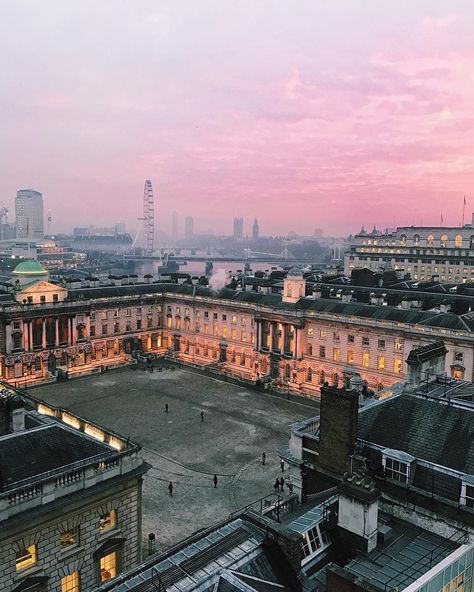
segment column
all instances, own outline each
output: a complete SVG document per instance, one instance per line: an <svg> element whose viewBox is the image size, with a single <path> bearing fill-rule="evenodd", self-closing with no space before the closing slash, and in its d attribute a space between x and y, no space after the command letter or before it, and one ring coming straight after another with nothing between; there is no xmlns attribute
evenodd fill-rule
<svg viewBox="0 0 474 592"><path fill-rule="evenodd" d="M11 354L12 350L12 328L11 323L7 323L6 326L6 352L7 354Z"/></svg>
<svg viewBox="0 0 474 592"><path fill-rule="evenodd" d="M257 319L255 322L255 338L256 350L259 351L260 351L261 347L260 338L261 338L260 333L261 335L260 327L260 323Z"/></svg>
<svg viewBox="0 0 474 592"><path fill-rule="evenodd" d="M76 316L73 316L71 319L72 333L72 343L74 346L77 342L77 320Z"/></svg>
<svg viewBox="0 0 474 592"><path fill-rule="evenodd" d="M300 341L299 336L299 329L296 327L294 327L294 336L293 349L292 356L294 359L298 357L298 353L299 341Z"/></svg>
<svg viewBox="0 0 474 592"><path fill-rule="evenodd" d="M302 328L296 328L295 326L295 349L297 358L302 358L303 348Z"/></svg>
<svg viewBox="0 0 474 592"><path fill-rule="evenodd" d="M29 331L29 344L28 351L33 351L33 321L29 321L28 323Z"/></svg>
<svg viewBox="0 0 474 592"><path fill-rule="evenodd" d="M72 338L71 321L70 317L66 317L67 319L67 344L70 345L72 344Z"/></svg>
<svg viewBox="0 0 474 592"><path fill-rule="evenodd" d="M56 317L55 322L55 346L58 347L59 343L59 319L60 318Z"/></svg>
<svg viewBox="0 0 474 592"><path fill-rule="evenodd" d="M86 317L86 338L89 342L90 340L90 317L88 314Z"/></svg>
<svg viewBox="0 0 474 592"><path fill-rule="evenodd" d="M45 350L46 348L46 321L44 318L42 321L42 349Z"/></svg>
<svg viewBox="0 0 474 592"><path fill-rule="evenodd" d="M283 325L282 323L282 348L281 353L285 355L287 350L286 347L288 335L288 326L285 322Z"/></svg>
<svg viewBox="0 0 474 592"><path fill-rule="evenodd" d="M270 336L269 334L270 340L269 351L272 352L273 350L273 345L274 327L274 323L272 322L270 322Z"/></svg>
<svg viewBox="0 0 474 592"><path fill-rule="evenodd" d="M28 323L25 321L23 321L23 347L24 351L28 351Z"/></svg>

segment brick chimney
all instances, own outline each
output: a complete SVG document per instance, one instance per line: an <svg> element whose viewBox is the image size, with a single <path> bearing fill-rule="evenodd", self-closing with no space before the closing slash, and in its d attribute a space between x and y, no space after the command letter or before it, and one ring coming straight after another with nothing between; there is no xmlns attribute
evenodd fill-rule
<svg viewBox="0 0 474 592"><path fill-rule="evenodd" d="M0 394L0 436L25 429L25 406L23 401L18 397L6 391L2 391Z"/></svg>
<svg viewBox="0 0 474 592"><path fill-rule="evenodd" d="M323 386L321 392L320 427L319 458L318 463L320 467L335 474L342 475L349 470L350 462L350 457L353 453L357 437L358 405L358 393L352 390L347 390Z"/></svg>

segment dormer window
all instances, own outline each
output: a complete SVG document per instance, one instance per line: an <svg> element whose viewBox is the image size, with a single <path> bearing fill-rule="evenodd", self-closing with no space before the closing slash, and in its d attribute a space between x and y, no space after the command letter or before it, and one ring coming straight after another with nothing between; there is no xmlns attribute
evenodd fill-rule
<svg viewBox="0 0 474 592"><path fill-rule="evenodd" d="M382 450L382 464L384 468L386 478L403 483L410 484L411 470L416 458L402 451L387 449Z"/></svg>

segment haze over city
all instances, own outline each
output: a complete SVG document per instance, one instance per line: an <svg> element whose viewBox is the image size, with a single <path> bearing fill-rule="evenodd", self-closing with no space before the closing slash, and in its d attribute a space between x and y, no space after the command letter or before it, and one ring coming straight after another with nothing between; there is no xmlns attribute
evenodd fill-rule
<svg viewBox="0 0 474 592"><path fill-rule="evenodd" d="M0 2L1 133L0 200L10 207L18 188L31 187L42 192L55 232L70 231L73 226L124 221L133 230L139 217L144 179L151 178L155 190L157 227L169 230L172 212L194 216L197 229L232 234L232 216L244 216L248 228L256 215L265 234L311 233L316 226L336 235L355 233L364 224L381 226L424 224L460 224L464 193L469 206L474 203L474 36L474 7L470 1L363 2L215 1L30 2Z"/></svg>

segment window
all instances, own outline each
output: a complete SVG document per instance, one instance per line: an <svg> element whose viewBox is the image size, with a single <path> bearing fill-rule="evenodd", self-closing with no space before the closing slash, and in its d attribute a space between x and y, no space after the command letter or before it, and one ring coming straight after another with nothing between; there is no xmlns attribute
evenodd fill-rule
<svg viewBox="0 0 474 592"><path fill-rule="evenodd" d="M312 380L312 374L313 376L312 369L310 368L307 369L306 380L307 382L311 382Z"/></svg>
<svg viewBox="0 0 474 592"><path fill-rule="evenodd" d="M117 573L117 553L118 552L114 551L100 558L100 582L104 582L112 578L116 577Z"/></svg>
<svg viewBox="0 0 474 592"><path fill-rule="evenodd" d="M61 592L79 592L79 572L76 571L69 575L65 576L61 578Z"/></svg>
<svg viewBox="0 0 474 592"><path fill-rule="evenodd" d="M236 323L237 322L237 318L236 315L232 315L232 323Z"/></svg>
<svg viewBox="0 0 474 592"><path fill-rule="evenodd" d="M241 333L241 340L242 342L246 342L246 333L247 332L243 331Z"/></svg>
<svg viewBox="0 0 474 592"><path fill-rule="evenodd" d="M114 325L114 333L116 334L120 332L120 324L117 322L115 322Z"/></svg>
<svg viewBox="0 0 474 592"><path fill-rule="evenodd" d="M108 327L107 324L103 324L102 327L102 335L106 335L108 331Z"/></svg>
<svg viewBox="0 0 474 592"><path fill-rule="evenodd" d="M90 329L90 337L95 337L95 326L91 326Z"/></svg>
<svg viewBox="0 0 474 592"><path fill-rule="evenodd" d="M444 248L447 246L448 239L448 235L444 234L442 234L440 240L440 245L443 249Z"/></svg>
<svg viewBox="0 0 474 592"><path fill-rule="evenodd" d="M381 349L385 349L386 342L384 341L386 340L378 340L378 348Z"/></svg>
<svg viewBox="0 0 474 592"><path fill-rule="evenodd" d="M370 342L368 337L362 337L362 345L367 347L368 346L370 345Z"/></svg>
<svg viewBox="0 0 474 592"><path fill-rule="evenodd" d="M306 353L308 356L312 356L313 354L313 348L311 344L307 344L306 349Z"/></svg>
<svg viewBox="0 0 474 592"><path fill-rule="evenodd" d="M37 548L36 543L28 547L16 552L16 570L18 571L33 565L37 564Z"/></svg>
<svg viewBox="0 0 474 592"><path fill-rule="evenodd" d="M96 316L95 313L96 312L91 312L90 317L91 321L95 321Z"/></svg>
<svg viewBox="0 0 474 592"><path fill-rule="evenodd" d="M347 339L348 343L354 343L355 341L355 336L353 335L348 335Z"/></svg>
<svg viewBox="0 0 474 592"><path fill-rule="evenodd" d="M396 373L401 373L402 371L402 360L399 358L395 358L393 362L393 372Z"/></svg>
<svg viewBox="0 0 474 592"><path fill-rule="evenodd" d="M333 332L333 340L337 342L339 342L340 341L340 337L339 333L335 332Z"/></svg>
<svg viewBox="0 0 474 592"><path fill-rule="evenodd" d="M237 329L232 329L231 337L234 341L235 340L237 335L236 330Z"/></svg>
<svg viewBox="0 0 474 592"><path fill-rule="evenodd" d="M172 318L171 316L167 316L167 323L166 323L168 328L171 328L172 326Z"/></svg>
<svg viewBox="0 0 474 592"><path fill-rule="evenodd" d="M79 527L74 528L60 533L60 541L61 549L65 549L69 548L78 544L79 540Z"/></svg>
<svg viewBox="0 0 474 592"><path fill-rule="evenodd" d="M153 325L153 320L150 316L148 319L147 317L147 328L151 328ZM188 330L189 328L189 321L187 321L188 323Z"/></svg>
<svg viewBox="0 0 474 592"><path fill-rule="evenodd" d="M460 234L456 235L454 240L455 244L455 248L459 248L458 249L462 248L462 235L458 235Z"/></svg>
<svg viewBox="0 0 474 592"><path fill-rule="evenodd" d="M209 318L209 313L210 312L206 311L204 313L204 318Z"/></svg>
<svg viewBox="0 0 474 592"><path fill-rule="evenodd" d="M409 469L408 464L399 461L388 457L385 457L385 472L387 477L403 483L408 483Z"/></svg>
<svg viewBox="0 0 474 592"><path fill-rule="evenodd" d="M427 236L426 243L428 247L433 247L434 245L434 238L433 234L430 234Z"/></svg>
<svg viewBox="0 0 474 592"><path fill-rule="evenodd" d="M364 352L362 356L362 365L365 367L369 367L370 358L368 352Z"/></svg>
<svg viewBox="0 0 474 592"><path fill-rule="evenodd" d="M209 327L208 323L204 323L204 333L206 336L209 332Z"/></svg>
<svg viewBox="0 0 474 592"><path fill-rule="evenodd" d="M347 362L350 363L354 363L354 354L353 350L348 350L347 353Z"/></svg>
<svg viewBox="0 0 474 592"><path fill-rule="evenodd" d="M474 508L474 486L469 485L465 485L465 504L467 507Z"/></svg>
<svg viewBox="0 0 474 592"><path fill-rule="evenodd" d="M141 319L137 319L136 324L137 322L137 330L143 329L142 328L142 321ZM180 319L176 319L177 322ZM179 328L178 326L177 328Z"/></svg>
<svg viewBox="0 0 474 592"><path fill-rule="evenodd" d="M217 313L213 313L213 319L216 320L217 320L218 317Z"/></svg>
<svg viewBox="0 0 474 592"><path fill-rule="evenodd" d="M385 369L385 357L383 356L378 356L377 366L379 370L381 370Z"/></svg>
<svg viewBox="0 0 474 592"><path fill-rule="evenodd" d="M112 510L108 513L100 516L99 524L99 528L101 532L108 531L116 526L116 510Z"/></svg>
<svg viewBox="0 0 474 592"><path fill-rule="evenodd" d="M319 346L319 357L321 358L325 358L326 354L326 350L325 346Z"/></svg>
<svg viewBox="0 0 474 592"><path fill-rule="evenodd" d="M314 333L314 329L312 327L308 327L307 330L307 336L309 337L313 337Z"/></svg>
<svg viewBox="0 0 474 592"><path fill-rule="evenodd" d="M333 361L337 362L340 361L340 349L338 348L333 348Z"/></svg>
<svg viewBox="0 0 474 592"><path fill-rule="evenodd" d="M128 308L126 310L126 316L131 316L131 310L132 309Z"/></svg>
<svg viewBox="0 0 474 592"><path fill-rule="evenodd" d="M127 331L131 331L131 321L126 321L126 323L125 330Z"/></svg>
<svg viewBox="0 0 474 592"><path fill-rule="evenodd" d="M320 381L319 379L320 384L324 384L325 380L325 372L326 371L322 370L320 372Z"/></svg>
<svg viewBox="0 0 474 592"><path fill-rule="evenodd" d="M454 355L454 360L458 362L463 362L464 360L464 356L463 352L455 352Z"/></svg>
<svg viewBox="0 0 474 592"><path fill-rule="evenodd" d="M53 294L53 302L58 302L58 294Z"/></svg>
<svg viewBox="0 0 474 592"><path fill-rule="evenodd" d="M115 318L119 317L119 310L117 309L116 308L113 312L113 317Z"/></svg>
<svg viewBox="0 0 474 592"><path fill-rule="evenodd" d="M222 321L226 322L227 320L227 316L228 315L224 314L222 316Z"/></svg>
<svg viewBox="0 0 474 592"><path fill-rule="evenodd" d="M320 338L325 338L327 334L326 330L322 329L320 329Z"/></svg>
<svg viewBox="0 0 474 592"><path fill-rule="evenodd" d="M222 337L225 338L227 337L227 328L228 327L224 326L222 328Z"/></svg>
<svg viewBox="0 0 474 592"><path fill-rule="evenodd" d="M394 349L397 351L403 351L403 343L396 341L394 345Z"/></svg>

